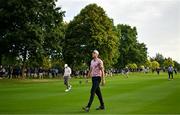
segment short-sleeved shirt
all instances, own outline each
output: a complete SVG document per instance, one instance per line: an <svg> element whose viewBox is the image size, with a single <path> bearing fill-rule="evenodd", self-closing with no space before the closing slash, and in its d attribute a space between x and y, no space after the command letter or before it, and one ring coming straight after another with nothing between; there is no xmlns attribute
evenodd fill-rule
<svg viewBox="0 0 180 115"><path fill-rule="evenodd" d="M173 72L173 67L168 67L168 72Z"/></svg>
<svg viewBox="0 0 180 115"><path fill-rule="evenodd" d="M101 77L102 75L102 71L101 70L103 67L103 61L101 59L97 58L98 59L93 59L91 62L91 66L90 66L92 70L91 75L93 77Z"/></svg>
<svg viewBox="0 0 180 115"><path fill-rule="evenodd" d="M70 67L66 67L64 70L64 76L70 76L71 74L71 68Z"/></svg>

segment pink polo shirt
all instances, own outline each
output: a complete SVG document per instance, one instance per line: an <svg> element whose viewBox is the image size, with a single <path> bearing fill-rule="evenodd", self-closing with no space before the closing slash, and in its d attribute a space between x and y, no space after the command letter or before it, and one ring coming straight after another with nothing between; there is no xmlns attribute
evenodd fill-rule
<svg viewBox="0 0 180 115"><path fill-rule="evenodd" d="M96 76L101 77L102 75L101 67L102 69L103 67L103 61L101 59L97 58L95 61L94 58L91 62L91 66L90 66L92 70L91 75L93 77L98 77Z"/></svg>

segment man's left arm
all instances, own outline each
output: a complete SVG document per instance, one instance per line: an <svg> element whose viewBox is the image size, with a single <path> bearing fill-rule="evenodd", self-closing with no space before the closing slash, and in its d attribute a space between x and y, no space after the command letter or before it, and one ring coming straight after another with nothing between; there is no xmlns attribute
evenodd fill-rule
<svg viewBox="0 0 180 115"><path fill-rule="evenodd" d="M70 76L72 73L72 71L70 67L69 70Z"/></svg>
<svg viewBox="0 0 180 115"><path fill-rule="evenodd" d="M104 87L105 83L105 75L103 62L101 60L100 65L100 69L102 74L101 78L102 76L102 84Z"/></svg>

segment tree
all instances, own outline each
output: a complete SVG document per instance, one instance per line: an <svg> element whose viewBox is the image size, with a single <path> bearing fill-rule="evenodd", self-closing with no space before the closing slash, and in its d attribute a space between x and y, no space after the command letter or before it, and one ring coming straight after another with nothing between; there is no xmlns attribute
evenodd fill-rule
<svg viewBox="0 0 180 115"><path fill-rule="evenodd" d="M159 63L161 67L162 67L165 59L163 55L159 53L157 53L154 59L155 60Z"/></svg>
<svg viewBox="0 0 180 115"><path fill-rule="evenodd" d="M157 69L158 67L159 69L160 64L156 61L152 61L152 67L151 67L153 71Z"/></svg>
<svg viewBox="0 0 180 115"><path fill-rule="evenodd" d="M180 70L180 63L179 63L176 61L174 61L174 68L177 68L175 69Z"/></svg>
<svg viewBox="0 0 180 115"><path fill-rule="evenodd" d="M63 56L66 63L67 63L74 68L77 66L83 65L85 62L88 66L90 59L91 61L91 54L94 49L96 49L100 51L100 55L104 62L106 66L110 66L115 63L118 56L118 42L117 35L114 29L113 21L107 15L103 9L95 4L92 4L88 5L80 11L80 13L76 16L74 18L69 24L67 28L65 37L64 41L63 52Z"/></svg>
<svg viewBox="0 0 180 115"><path fill-rule="evenodd" d="M152 66L152 62L150 60L146 60L145 65L145 67L151 68Z"/></svg>
<svg viewBox="0 0 180 115"><path fill-rule="evenodd" d="M22 74L23 76L25 66L27 63L27 59L34 57L34 55L38 55L39 58L43 58L44 55L48 55L47 53L48 49L59 49L57 48L58 44L60 47L59 41L61 34L56 28L58 27L56 26L61 26L61 23L63 19L64 12L62 12L60 8L56 8L55 1L56 0L27 0L29 1L23 0L1 0L0 3L1 10L0 11L0 44L4 44L4 45L0 47L1 48L6 50L4 51L0 51L0 57L4 54L8 54L13 53L18 57L22 58L23 65L22 66ZM44 45L47 44L49 45Z"/></svg>
<svg viewBox="0 0 180 115"><path fill-rule="evenodd" d="M120 55L118 61L117 66L118 64L118 68L122 68L129 63L137 63L139 65L144 64L147 59L147 49L145 44L143 43L139 43L137 40L137 31L136 27L132 27L128 25L125 25L119 24L116 26L116 30L118 34L120 43L119 48Z"/></svg>
<svg viewBox="0 0 180 115"><path fill-rule="evenodd" d="M130 64L129 64L126 66L130 69L132 70L130 71L136 71L137 67L138 66L134 63Z"/></svg>
<svg viewBox="0 0 180 115"><path fill-rule="evenodd" d="M163 64L165 68L166 67L167 67L171 65L174 67L174 60L173 62L172 58L168 58L166 59L165 60Z"/></svg>
<svg viewBox="0 0 180 115"><path fill-rule="evenodd" d="M43 60L43 62L42 67L47 70L50 68L51 68L52 64L51 61L48 57L44 57Z"/></svg>

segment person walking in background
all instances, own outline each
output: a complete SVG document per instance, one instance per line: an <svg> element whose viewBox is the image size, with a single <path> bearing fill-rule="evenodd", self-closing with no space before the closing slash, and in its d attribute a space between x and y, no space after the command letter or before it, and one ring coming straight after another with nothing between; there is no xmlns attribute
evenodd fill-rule
<svg viewBox="0 0 180 115"><path fill-rule="evenodd" d="M169 76L168 80L172 79L173 81L173 72L174 70L171 64L168 68L168 76ZM171 78L170 79L170 77L171 77Z"/></svg>
<svg viewBox="0 0 180 115"><path fill-rule="evenodd" d="M63 76L64 80L64 84L66 87L65 93L66 92L70 91L72 87L69 83L70 76L72 72L70 66L69 68L67 64L65 64L64 67L64 75Z"/></svg>
<svg viewBox="0 0 180 115"><path fill-rule="evenodd" d="M177 70L178 69L174 68L174 71L177 76Z"/></svg>
<svg viewBox="0 0 180 115"><path fill-rule="evenodd" d="M98 110L103 110L105 109L103 100L100 88L99 84L100 86L101 78L102 80L102 85L106 84L105 83L104 74L104 69L103 62L102 60L98 58L99 54L100 53L96 50L94 50L92 54L93 60L91 61L90 70L88 76L91 76L92 78L92 85L90 98L87 106L85 107L83 107L83 109L85 112L89 112L91 105L94 99L95 94L97 95L100 102L100 106L97 108L95 109Z"/></svg>

